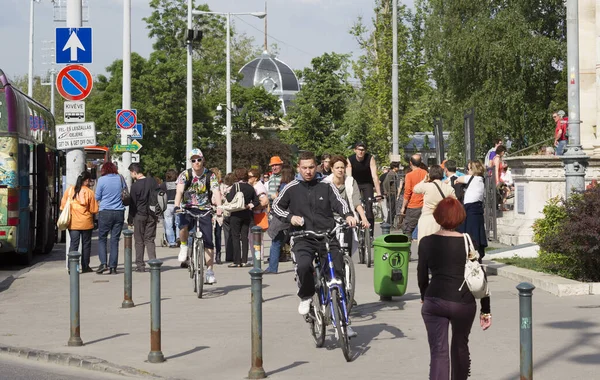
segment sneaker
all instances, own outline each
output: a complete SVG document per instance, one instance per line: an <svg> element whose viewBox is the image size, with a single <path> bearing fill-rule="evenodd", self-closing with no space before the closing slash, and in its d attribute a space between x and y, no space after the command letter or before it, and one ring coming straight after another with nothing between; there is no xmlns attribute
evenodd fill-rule
<svg viewBox="0 0 600 380"><path fill-rule="evenodd" d="M181 263L186 261L187 257L188 249L187 245L183 245L183 243L180 247L180 251L178 255L178 261Z"/></svg>
<svg viewBox="0 0 600 380"><path fill-rule="evenodd" d="M205 283L211 285L216 283L217 282L214 274L214 271L211 270L207 270L206 273Z"/></svg>
<svg viewBox="0 0 600 380"><path fill-rule="evenodd" d="M309 299L305 299L301 300L298 307L298 311L300 315L304 315L308 314L310 310L310 306L312 301L312 298L307 298Z"/></svg>
<svg viewBox="0 0 600 380"><path fill-rule="evenodd" d="M353 338L359 335L355 331L350 327L352 326L347 326L347 334L349 338Z"/></svg>

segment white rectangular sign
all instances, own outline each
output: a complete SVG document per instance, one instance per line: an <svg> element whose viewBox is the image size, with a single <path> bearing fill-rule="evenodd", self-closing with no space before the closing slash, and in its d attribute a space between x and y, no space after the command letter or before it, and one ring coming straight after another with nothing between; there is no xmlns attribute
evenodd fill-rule
<svg viewBox="0 0 600 380"><path fill-rule="evenodd" d="M64 101L64 119L65 123L76 123L85 122L85 102L81 101Z"/></svg>
<svg viewBox="0 0 600 380"><path fill-rule="evenodd" d="M80 148L96 145L96 137L95 122L88 122L86 123L77 123L56 125L57 148L62 150Z"/></svg>

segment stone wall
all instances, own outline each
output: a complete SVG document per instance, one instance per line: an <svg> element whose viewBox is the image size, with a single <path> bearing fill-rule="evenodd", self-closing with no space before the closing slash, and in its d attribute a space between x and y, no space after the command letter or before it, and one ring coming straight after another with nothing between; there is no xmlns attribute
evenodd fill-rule
<svg viewBox="0 0 600 380"><path fill-rule="evenodd" d="M511 169L512 176L515 183L514 211L499 213L498 224L498 238L501 243L509 245L515 245L531 243L533 234L532 227L535 220L541 217L544 206L551 197L564 197L566 189L564 168L561 159L555 156L524 156L522 157L511 157L505 159ZM599 180L600 176L600 158L590 158L588 167L586 171L586 185L593 179Z"/></svg>

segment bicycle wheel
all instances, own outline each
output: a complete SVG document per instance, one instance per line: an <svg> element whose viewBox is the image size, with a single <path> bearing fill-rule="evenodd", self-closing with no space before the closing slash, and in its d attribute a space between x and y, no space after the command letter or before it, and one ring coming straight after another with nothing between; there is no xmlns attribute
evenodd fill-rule
<svg viewBox="0 0 600 380"><path fill-rule="evenodd" d="M365 231L364 245L366 260L367 267L370 268L372 265L372 258L371 237L370 232L367 228Z"/></svg>
<svg viewBox="0 0 600 380"><path fill-rule="evenodd" d="M190 277L190 279L194 279L194 267L192 264L192 253L194 248L192 242L192 246L190 247L188 247L187 260L188 258L188 270ZM196 291L194 287L194 292Z"/></svg>
<svg viewBox="0 0 600 380"><path fill-rule="evenodd" d="M198 239L194 244L195 280L196 293L198 298L202 298L203 294L203 286L205 281L204 264L204 248L202 240Z"/></svg>
<svg viewBox="0 0 600 380"><path fill-rule="evenodd" d="M344 254L343 258L344 260L344 265L345 273L344 271L345 279L345 285L347 297L347 301L348 305L347 304L348 313L350 313L353 304L355 292L355 270L353 261L351 255Z"/></svg>
<svg viewBox="0 0 600 380"><path fill-rule="evenodd" d="M331 296L333 312L333 317L337 334L338 341L345 357L346 361L351 361L351 356L349 344L349 338L347 332L347 324L346 317L343 313L342 300L338 288L331 289Z"/></svg>
<svg viewBox="0 0 600 380"><path fill-rule="evenodd" d="M358 231L358 246L359 264L365 264L365 260L364 239L364 229L360 228Z"/></svg>
<svg viewBox="0 0 600 380"><path fill-rule="evenodd" d="M324 317L320 303L318 291L313 297L311 308L311 316L310 326L311 334L314 340L316 347L320 348L323 347L325 340L325 324Z"/></svg>

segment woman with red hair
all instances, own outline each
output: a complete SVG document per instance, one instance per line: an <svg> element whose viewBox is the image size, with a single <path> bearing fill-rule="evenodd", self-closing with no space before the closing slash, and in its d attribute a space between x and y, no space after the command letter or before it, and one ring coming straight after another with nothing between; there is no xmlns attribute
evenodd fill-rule
<svg viewBox="0 0 600 380"><path fill-rule="evenodd" d="M123 204L121 196L123 189L128 188L122 176L118 174L117 166L111 162L107 162L102 165L101 172L101 177L98 179L95 196L100 205L98 217L98 253L100 265L96 271L97 274L101 274L110 269L110 274L117 274L118 255L119 243L124 221L125 207ZM107 264L107 241L109 232L111 234L110 241L110 258Z"/></svg>
<svg viewBox="0 0 600 380"><path fill-rule="evenodd" d="M474 297L467 286L463 286L464 272L467 256L463 235L454 230L464 221L466 215L462 203L453 197L447 197L438 203L433 216L442 229L434 234L422 238L418 250L419 257L417 273L422 305L421 313L426 327L430 349L430 380L466 380L470 372L470 360L468 342L477 307ZM491 326L490 297L481 299L480 325L484 331ZM449 324L453 325L450 349L448 342L448 332ZM428 278L431 271L431 279Z"/></svg>

